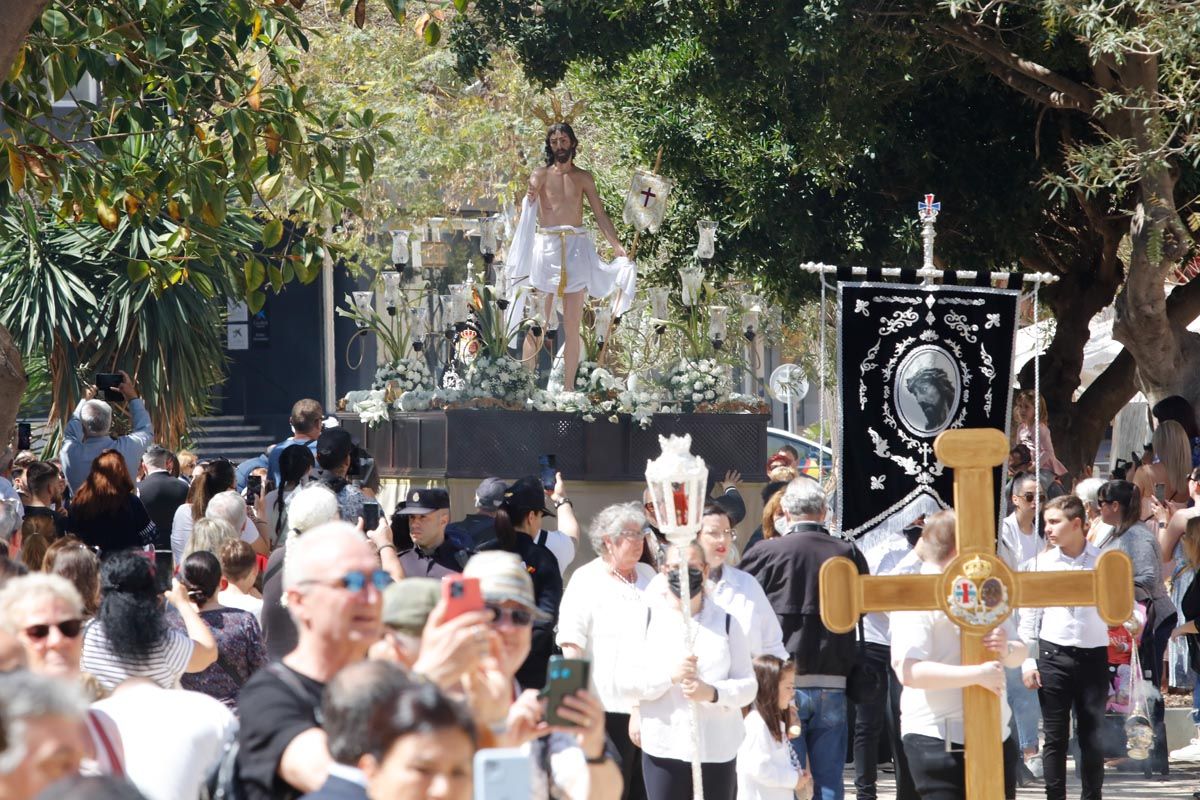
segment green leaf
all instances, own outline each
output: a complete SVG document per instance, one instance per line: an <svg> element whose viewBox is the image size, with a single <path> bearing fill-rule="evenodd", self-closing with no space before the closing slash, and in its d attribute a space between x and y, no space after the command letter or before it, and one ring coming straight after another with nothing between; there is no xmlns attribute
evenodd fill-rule
<svg viewBox="0 0 1200 800"><path fill-rule="evenodd" d="M249 312L255 314L262 310L265 304L266 297L265 292L258 290L248 292L246 299Z"/></svg>
<svg viewBox="0 0 1200 800"><path fill-rule="evenodd" d="M454 0L454 5L457 11L461 13L467 12L466 11L470 0Z"/></svg>
<svg viewBox="0 0 1200 800"><path fill-rule="evenodd" d="M277 196L282 187L282 173L273 173L263 178L259 185L259 190L265 200L270 200Z"/></svg>
<svg viewBox="0 0 1200 800"><path fill-rule="evenodd" d="M149 263L145 261L135 260L127 260L127 273L130 280L136 283L145 279L149 276L151 268Z"/></svg>
<svg viewBox="0 0 1200 800"><path fill-rule="evenodd" d="M440 25L435 21L431 20L426 26L424 30L424 41L429 46L434 46L440 41L441 33Z"/></svg>
<svg viewBox="0 0 1200 800"><path fill-rule="evenodd" d="M396 22L403 23L405 14L404 8L406 4L405 0L384 0L385 5L393 17Z"/></svg>
<svg viewBox="0 0 1200 800"><path fill-rule="evenodd" d="M248 295L262 285L266 277L266 273L262 263L257 257L251 257L246 260L244 271L247 291Z"/></svg>
<svg viewBox="0 0 1200 800"><path fill-rule="evenodd" d="M70 28L70 24L66 15L62 12L55 9L47 9L43 14L41 20L43 30L50 36L54 38L61 38L66 36Z"/></svg>
<svg viewBox="0 0 1200 800"><path fill-rule="evenodd" d="M272 248L279 244L282 239L283 233L283 221L275 217L263 226L261 237L262 244L267 248Z"/></svg>

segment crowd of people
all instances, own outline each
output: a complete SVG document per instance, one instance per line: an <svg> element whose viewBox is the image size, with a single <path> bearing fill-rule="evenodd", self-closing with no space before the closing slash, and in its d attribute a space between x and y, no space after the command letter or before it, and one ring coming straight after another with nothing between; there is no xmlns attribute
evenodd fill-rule
<svg viewBox="0 0 1200 800"><path fill-rule="evenodd" d="M114 437L111 405L90 397L75 410L58 462L17 453L0 485L0 798L401 798L531 797L582 800L688 800L698 774L706 798L841 800L849 761L858 798L875 798L881 762L892 761L899 800L963 797L963 687L982 686L1001 695L1007 797L1020 782L1043 779L1048 800L1064 800L1073 717L1083 798L1100 798L1107 760L1124 754L1110 723L1135 682L1194 689L1200 565L1200 430L1174 400L1162 407L1151 454L1121 480L1083 480L1070 487L1029 394L1019 396L997 553L1016 571L1087 570L1105 550L1119 549L1133 560L1136 610L1126 624L1111 630L1091 607L1023 610L985 638L994 661L961 665L958 628L940 611L866 615L855 633L834 634L821 623L817 574L828 558L849 557L863 574L940 573L956 556L954 512L934 513L864 551L835 533L830 493L786 447L768 461L761 524L750 536L738 536L747 511L735 472L712 487L694 543L671 547L660 531L650 495L608 506L581 526L564 477L485 478L476 489L475 507L458 517L444 488L413 487L390 515L374 519L377 486L358 467L356 445L311 399L292 408L293 436L248 462L198 461L160 446L131 379L121 384L133 432ZM1152 764L1165 772L1168 762L1161 695L1149 714L1156 733ZM1197 741L1172 757L1200 759L1200 696L1197 691ZM560 692L554 688L582 664L585 679Z"/></svg>

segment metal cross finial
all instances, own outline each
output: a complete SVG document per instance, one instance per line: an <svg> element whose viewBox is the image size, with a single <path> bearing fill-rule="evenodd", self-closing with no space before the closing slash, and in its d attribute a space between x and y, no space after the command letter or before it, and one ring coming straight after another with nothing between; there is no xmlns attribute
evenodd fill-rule
<svg viewBox="0 0 1200 800"><path fill-rule="evenodd" d="M918 203L919 216L923 225L922 235L924 247L923 269L934 269L933 249L936 236L935 225L940 209L941 203L934 201L935 194L926 194L923 201ZM926 281L932 281L928 277Z"/></svg>

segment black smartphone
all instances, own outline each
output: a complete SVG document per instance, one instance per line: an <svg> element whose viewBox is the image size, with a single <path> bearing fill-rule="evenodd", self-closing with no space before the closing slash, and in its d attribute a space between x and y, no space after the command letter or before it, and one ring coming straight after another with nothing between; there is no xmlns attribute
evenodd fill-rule
<svg viewBox="0 0 1200 800"><path fill-rule="evenodd" d="M32 449L32 439L31 424L22 422L17 424L17 451L24 451Z"/></svg>
<svg viewBox="0 0 1200 800"><path fill-rule="evenodd" d="M364 500L362 508L362 517L364 524L364 531L368 532L373 530L379 525L380 515L380 507L378 502L369 500Z"/></svg>
<svg viewBox="0 0 1200 800"><path fill-rule="evenodd" d="M559 656L551 656L549 660L547 683L542 695L547 699L545 719L550 726L578 727L575 724L561 717L559 711L563 698L578 691L588 689L590 677L590 661L586 659L572 659Z"/></svg>
<svg viewBox="0 0 1200 800"><path fill-rule="evenodd" d="M163 550L155 549L154 554L155 580L157 591L162 593L171 590L174 570L173 554L170 549Z"/></svg>
<svg viewBox="0 0 1200 800"><path fill-rule="evenodd" d="M105 400L111 402L117 402L121 401L125 398L120 391L115 388L122 384L123 380L123 376L118 373L97 373L95 377L95 384Z"/></svg>
<svg viewBox="0 0 1200 800"><path fill-rule="evenodd" d="M556 482L557 470L555 454L543 454L538 457L540 478L545 491L550 492L554 490Z"/></svg>
<svg viewBox="0 0 1200 800"><path fill-rule="evenodd" d="M246 485L247 486L245 497L247 505L253 505L262 494L262 476L252 474L247 476Z"/></svg>

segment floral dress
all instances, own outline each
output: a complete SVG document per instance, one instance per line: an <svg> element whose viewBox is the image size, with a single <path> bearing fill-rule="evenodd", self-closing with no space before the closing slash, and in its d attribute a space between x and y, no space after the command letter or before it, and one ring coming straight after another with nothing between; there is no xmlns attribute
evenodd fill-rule
<svg viewBox="0 0 1200 800"><path fill-rule="evenodd" d="M243 685L267 660L261 629L253 613L227 607L220 607L199 613L211 630L218 647L219 659L200 673L183 674L180 683L182 688L206 694L218 700L236 712L238 696ZM167 615L169 627L177 630L187 631L182 618L173 611Z"/></svg>

